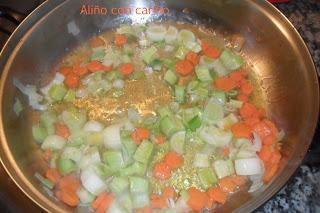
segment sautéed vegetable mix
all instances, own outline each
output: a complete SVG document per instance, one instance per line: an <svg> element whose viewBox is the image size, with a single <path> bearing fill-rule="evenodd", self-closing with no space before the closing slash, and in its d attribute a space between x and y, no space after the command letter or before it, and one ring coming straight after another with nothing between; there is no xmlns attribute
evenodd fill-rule
<svg viewBox="0 0 320 213"><path fill-rule="evenodd" d="M30 85L24 85L17 80L13 82L29 99L29 103L33 110L33 122L32 131L34 139L43 151L48 167L44 174L36 173L35 177L47 188L51 189L56 198L70 207L87 206L89 210L99 213L132 212L199 212L206 209L212 209L227 202L228 198L237 190L247 190L253 192L272 179L278 169L281 157L279 144L284 135L266 116L264 110L252 104L253 85L248 78L248 72L244 59L238 54L239 50L231 45L226 45L223 39L190 25L169 23L159 24L152 23L147 25L124 25L114 30L93 38L87 43L76 49L63 60L50 83L40 89Z"/></svg>

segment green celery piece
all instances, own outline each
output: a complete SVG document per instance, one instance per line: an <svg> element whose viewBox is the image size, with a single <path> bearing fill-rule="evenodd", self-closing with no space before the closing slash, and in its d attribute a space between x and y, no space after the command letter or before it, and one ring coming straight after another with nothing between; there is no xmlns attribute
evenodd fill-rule
<svg viewBox="0 0 320 213"><path fill-rule="evenodd" d="M166 116L167 117L162 118L160 124L160 128L163 134L164 134L169 137L176 132L176 126L175 121L172 117Z"/></svg>
<svg viewBox="0 0 320 213"><path fill-rule="evenodd" d="M204 110L204 114L203 117L206 122L210 123L214 123L222 119L223 119L224 115L224 110L223 106L213 101L209 101L206 106Z"/></svg>
<svg viewBox="0 0 320 213"><path fill-rule="evenodd" d="M149 184L148 180L144 179L145 178L135 176L131 176L130 178L129 176L130 187L130 191L132 194L137 193L148 193L149 191Z"/></svg>
<svg viewBox="0 0 320 213"><path fill-rule="evenodd" d="M183 60L188 52L189 51L186 47L182 46L180 46L176 52L175 55L175 57L181 60Z"/></svg>
<svg viewBox="0 0 320 213"><path fill-rule="evenodd" d="M183 86L175 85L175 98L176 102L181 103L185 102L184 101L184 88Z"/></svg>
<svg viewBox="0 0 320 213"><path fill-rule="evenodd" d="M71 102L75 100L76 96L75 95L75 91L71 89L70 88L64 97L64 99L63 100L67 102Z"/></svg>
<svg viewBox="0 0 320 213"><path fill-rule="evenodd" d="M129 183L128 178L124 177L114 177L109 185L110 188L112 192L118 195L119 195L129 188Z"/></svg>
<svg viewBox="0 0 320 213"><path fill-rule="evenodd" d="M147 49L142 53L142 57L143 61L147 64L150 64L155 58L157 52L157 48L153 46Z"/></svg>
<svg viewBox="0 0 320 213"><path fill-rule="evenodd" d="M179 131L172 135L172 137L170 139L170 145L171 149L172 149L176 152L182 155L183 153L184 155L185 144L186 132L184 131Z"/></svg>
<svg viewBox="0 0 320 213"><path fill-rule="evenodd" d="M234 169L233 162L229 159L227 160L218 160L214 161L213 165L215 172L219 179L223 178L224 177L229 176L233 174L234 174Z"/></svg>
<svg viewBox="0 0 320 213"><path fill-rule="evenodd" d="M56 116L53 112L47 111L43 112L40 116L40 125L42 125L46 128L48 135L51 135L55 133L54 123L57 121L57 117Z"/></svg>
<svg viewBox="0 0 320 213"><path fill-rule="evenodd" d="M77 131L72 132L68 139L68 146L79 146L85 143L86 142L87 134L88 133L79 130Z"/></svg>
<svg viewBox="0 0 320 213"><path fill-rule="evenodd" d="M37 143L41 144L47 136L48 135L47 132L46 128L45 128L38 124L39 125L36 125L32 126L32 130L33 138L35 139Z"/></svg>
<svg viewBox="0 0 320 213"><path fill-rule="evenodd" d="M107 151L103 153L102 157L104 162L113 170L119 170L125 166L125 165L122 154L120 151Z"/></svg>
<svg viewBox="0 0 320 213"><path fill-rule="evenodd" d="M157 109L157 113L159 114L161 118L163 118L167 116L172 116L173 114L170 110L168 106L161 106L163 107L158 107Z"/></svg>
<svg viewBox="0 0 320 213"><path fill-rule="evenodd" d="M36 172L34 176L35 176L35 178L39 180L44 186L50 189L53 189L54 185L54 183L48 179L44 178L43 176Z"/></svg>
<svg viewBox="0 0 320 213"><path fill-rule="evenodd" d="M94 168L95 171L100 177L105 178L112 176L116 171L109 166L103 163L97 163Z"/></svg>
<svg viewBox="0 0 320 213"><path fill-rule="evenodd" d="M203 82L208 82L212 81L212 77L211 76L208 68L204 66L198 65L197 67L196 65L195 71L198 79Z"/></svg>
<svg viewBox="0 0 320 213"><path fill-rule="evenodd" d="M58 160L58 169L60 174L65 175L66 175L77 170L77 166L75 162L69 159L65 159L60 157Z"/></svg>
<svg viewBox="0 0 320 213"><path fill-rule="evenodd" d="M136 161L137 162L135 162L131 165L121 170L120 171L120 176L129 176L133 175L144 176L146 172L147 167L146 164L140 163Z"/></svg>
<svg viewBox="0 0 320 213"><path fill-rule="evenodd" d="M203 187L203 188L207 189L215 184L218 180L216 176L211 168L200 168L198 171L198 176L201 183Z"/></svg>
<svg viewBox="0 0 320 213"><path fill-rule="evenodd" d="M189 130L194 131L201 126L202 121L199 115L196 116L189 121L187 127L188 125L188 129L191 129Z"/></svg>
<svg viewBox="0 0 320 213"><path fill-rule="evenodd" d="M123 194L122 194L118 200L119 204L127 211L125 212L132 212L133 207L132 200L132 199L129 193L125 193Z"/></svg>
<svg viewBox="0 0 320 213"><path fill-rule="evenodd" d="M145 78L145 74L144 71L136 71L132 74L131 79L137 80Z"/></svg>
<svg viewBox="0 0 320 213"><path fill-rule="evenodd" d="M222 91L218 90L213 90L211 95L213 99L215 102L221 104L219 105L224 105L226 102L226 93Z"/></svg>
<svg viewBox="0 0 320 213"><path fill-rule="evenodd" d="M150 201L149 194L147 193L137 193L135 194L131 194L132 200L132 205L134 209L137 209L142 208L149 205Z"/></svg>
<svg viewBox="0 0 320 213"><path fill-rule="evenodd" d="M165 73L164 78L164 79L168 84L173 85L177 82L178 79L176 75L173 71L169 70Z"/></svg>
<svg viewBox="0 0 320 213"><path fill-rule="evenodd" d="M131 139L130 135L128 136L123 136L123 134L121 134L121 140L123 147L124 150L127 155L127 156L131 158L134 154L137 148L137 146L135 142Z"/></svg>
<svg viewBox="0 0 320 213"><path fill-rule="evenodd" d="M225 49L220 56L220 59L224 66L230 70L236 70L240 68L244 63L244 61L242 57L238 55L237 55L230 50L229 49Z"/></svg>
<svg viewBox="0 0 320 213"><path fill-rule="evenodd" d="M105 56L105 52L104 48L98 47L100 48L94 48L92 51L91 57L91 61L95 61L96 60L102 62L103 62Z"/></svg>
<svg viewBox="0 0 320 213"><path fill-rule="evenodd" d="M50 88L48 93L51 98L55 101L59 101L63 100L63 99L66 94L68 90L67 89L64 85L65 84L55 84Z"/></svg>
<svg viewBox="0 0 320 213"><path fill-rule="evenodd" d="M164 65L169 69L173 70L175 65L175 61L171 59L164 59L163 62Z"/></svg>
<svg viewBox="0 0 320 213"><path fill-rule="evenodd" d="M144 140L139 146L136 151L133 157L135 160L141 163L148 164L149 161L153 151L154 145L150 142L148 140Z"/></svg>
<svg viewBox="0 0 320 213"><path fill-rule="evenodd" d="M66 114L63 118L64 123L66 124L71 131L72 132L79 131L83 126L86 122L87 121L87 117L86 113L79 110L73 107L71 108L70 108L65 112Z"/></svg>
<svg viewBox="0 0 320 213"><path fill-rule="evenodd" d="M226 93L227 96L231 98L235 98L239 93L238 91L234 89L235 90L232 90Z"/></svg>

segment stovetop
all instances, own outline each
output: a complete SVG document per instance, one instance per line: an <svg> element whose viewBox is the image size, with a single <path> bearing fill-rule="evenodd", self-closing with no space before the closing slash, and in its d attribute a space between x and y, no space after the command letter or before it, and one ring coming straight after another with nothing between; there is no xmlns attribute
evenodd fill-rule
<svg viewBox="0 0 320 213"><path fill-rule="evenodd" d="M254 212L260 213L283 212L298 212L311 213L320 212L320 127L318 126L313 141L310 147L309 151L301 165L283 188L266 203ZM287 3L274 4L279 9L286 15L300 33L307 45L313 57L320 77L320 1L316 0L306 0L302 1L294 0ZM25 1L17 0L0 0L0 50L18 24L22 21L24 17L45 0L29 0ZM1 165L0 168L0 211L5 213L44 212L39 208L21 192L5 172Z"/></svg>

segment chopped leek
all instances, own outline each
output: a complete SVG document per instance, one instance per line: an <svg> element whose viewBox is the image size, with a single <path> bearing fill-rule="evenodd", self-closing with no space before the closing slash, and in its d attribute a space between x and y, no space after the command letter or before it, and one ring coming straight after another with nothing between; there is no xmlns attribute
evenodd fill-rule
<svg viewBox="0 0 320 213"><path fill-rule="evenodd" d="M94 48L92 53L91 56L91 61L95 61L96 60L102 62L103 62L105 55L105 49L100 47L98 48Z"/></svg>
<svg viewBox="0 0 320 213"><path fill-rule="evenodd" d="M202 127L199 132L199 135L202 140L208 143L216 146L221 147L228 145L231 141L232 139L232 135L231 131L227 130L226 131L224 130L219 129L213 126L205 126L207 127Z"/></svg>
<svg viewBox="0 0 320 213"><path fill-rule="evenodd" d="M173 27L174 26L169 26L165 35L165 39L166 43L170 44L174 42L177 38L178 32L177 28Z"/></svg>
<svg viewBox="0 0 320 213"><path fill-rule="evenodd" d="M80 130L86 122L87 121L87 117L85 112L78 110L75 108L69 108L68 110L63 112L62 114L62 118L64 122L68 127L71 131L71 132Z"/></svg>
<svg viewBox="0 0 320 213"><path fill-rule="evenodd" d="M13 110L17 116L19 116L23 109L23 106L19 98L15 98L15 101L13 106Z"/></svg>
<svg viewBox="0 0 320 213"><path fill-rule="evenodd" d="M160 124L160 128L163 134L164 134L169 137L170 136L174 133L176 132L176 127L174 119L171 117L167 116L163 118L162 117Z"/></svg>
<svg viewBox="0 0 320 213"><path fill-rule="evenodd" d="M66 95L67 91L66 86L65 88L64 84L54 84L49 90L49 96L55 101L61 101L64 97Z"/></svg>
<svg viewBox="0 0 320 213"><path fill-rule="evenodd" d="M189 121L188 122L187 126L189 130L190 129L192 131L194 131L201 126L202 121L199 115L198 115L194 117Z"/></svg>
<svg viewBox="0 0 320 213"><path fill-rule="evenodd" d="M40 124L44 126L46 129L48 134L54 134L55 132L54 124L57 120L57 119L56 115L52 112L46 111L47 112L43 112L40 116Z"/></svg>
<svg viewBox="0 0 320 213"><path fill-rule="evenodd" d="M166 33L166 28L164 26L158 25L151 25L153 26L149 26L146 31L147 37L150 40L154 42L160 41L164 40Z"/></svg>
<svg viewBox="0 0 320 213"><path fill-rule="evenodd" d="M103 134L100 132L91 132L90 134L89 132L86 138L87 144L94 146L97 146L103 144Z"/></svg>

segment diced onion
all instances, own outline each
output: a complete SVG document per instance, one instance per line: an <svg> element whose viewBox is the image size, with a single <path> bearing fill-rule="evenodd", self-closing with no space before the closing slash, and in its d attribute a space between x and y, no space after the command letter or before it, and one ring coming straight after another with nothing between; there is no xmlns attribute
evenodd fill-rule
<svg viewBox="0 0 320 213"><path fill-rule="evenodd" d="M235 160L235 168L237 175L255 175L260 174L262 173L262 169L261 160L258 158L249 158L247 159L239 159Z"/></svg>
<svg viewBox="0 0 320 213"><path fill-rule="evenodd" d="M103 124L100 123L100 122L92 120L88 121L85 125L84 124L83 131L90 132L98 132L102 131L104 127Z"/></svg>
<svg viewBox="0 0 320 213"><path fill-rule="evenodd" d="M68 159L69 159L77 163L81 160L82 156L82 154L80 150L81 149L79 149L75 147L66 147L63 151L61 155L61 158Z"/></svg>
<svg viewBox="0 0 320 213"><path fill-rule="evenodd" d="M104 129L103 133L104 139L104 144L106 148L117 149L121 149L122 145L121 146L120 129L122 125L118 124L113 124L115 125L111 125Z"/></svg>
<svg viewBox="0 0 320 213"><path fill-rule="evenodd" d="M124 81L120 79L118 79L114 81L112 85L114 88L121 89L124 87Z"/></svg>
<svg viewBox="0 0 320 213"><path fill-rule="evenodd" d="M213 126L206 126L208 127L204 127L200 130L200 134L199 135L201 139L208 143L216 146L221 147L225 146L229 144L232 138L232 133L229 131L225 131L217 128Z"/></svg>
<svg viewBox="0 0 320 213"><path fill-rule="evenodd" d="M92 202L95 198L95 196L82 187L81 187L76 191L78 192L76 192L79 198L81 203L84 204L88 204Z"/></svg>
<svg viewBox="0 0 320 213"><path fill-rule="evenodd" d="M101 162L101 160L99 152L97 148L95 147L93 147L88 149L81 159L79 163L79 167L82 169L84 169L91 165L93 165L97 163Z"/></svg>
<svg viewBox="0 0 320 213"><path fill-rule="evenodd" d="M192 210L188 205L186 200L184 199L182 198L184 197L180 197L177 201L175 205L174 211L175 209L176 213L184 213L191 212Z"/></svg>
<svg viewBox="0 0 320 213"><path fill-rule="evenodd" d="M106 190L107 189L107 185L106 184L95 172L90 166L89 168L82 171L80 176L81 182L84 188L91 193L95 195L97 195Z"/></svg>
<svg viewBox="0 0 320 213"><path fill-rule="evenodd" d="M160 41L164 40L166 34L166 30L164 26L158 25L151 25L153 26L149 26L147 30L146 29L147 38L152 41Z"/></svg>
<svg viewBox="0 0 320 213"><path fill-rule="evenodd" d="M62 149L65 145L66 143L66 139L60 136L56 135L50 135L48 136L47 136L43 143L42 142L41 148L45 150L49 149L54 150L58 150Z"/></svg>
<svg viewBox="0 0 320 213"><path fill-rule="evenodd" d="M177 38L178 32L177 28L173 27L174 26L169 26L169 27L165 35L165 39L166 43L170 44L174 42Z"/></svg>
<svg viewBox="0 0 320 213"><path fill-rule="evenodd" d="M252 183L248 191L250 193L251 193L258 190L259 189L263 186L262 177L261 175L254 175L249 177Z"/></svg>
<svg viewBox="0 0 320 213"><path fill-rule="evenodd" d="M258 152L261 150L262 146L261 138L259 136L256 132L253 132L253 138L254 136L253 143L253 147L252 145L253 150L257 151Z"/></svg>
<svg viewBox="0 0 320 213"><path fill-rule="evenodd" d="M203 168L208 167L210 166L209 157L207 154L199 153L197 153L194 158L193 166L199 168Z"/></svg>
<svg viewBox="0 0 320 213"><path fill-rule="evenodd" d="M89 92L86 88L80 88L76 90L75 95L76 97L81 98L86 96L90 93Z"/></svg>

